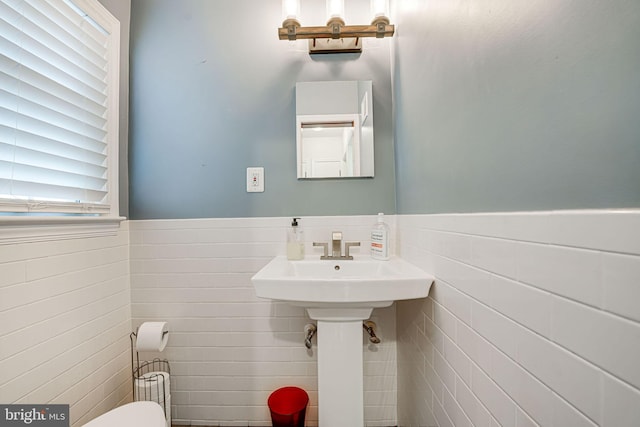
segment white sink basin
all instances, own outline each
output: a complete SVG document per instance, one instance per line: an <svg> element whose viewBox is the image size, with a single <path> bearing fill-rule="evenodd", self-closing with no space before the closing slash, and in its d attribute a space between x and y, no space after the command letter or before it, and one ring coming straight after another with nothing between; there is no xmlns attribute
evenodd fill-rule
<svg viewBox="0 0 640 427"><path fill-rule="evenodd" d="M396 300L422 298L427 296L433 280L432 276L400 258L394 257L387 261L379 261L368 257L352 260L323 260L307 258L303 260L290 261L284 256L277 256L252 278L257 297L289 302L291 304L311 308L372 308L389 306Z"/></svg>

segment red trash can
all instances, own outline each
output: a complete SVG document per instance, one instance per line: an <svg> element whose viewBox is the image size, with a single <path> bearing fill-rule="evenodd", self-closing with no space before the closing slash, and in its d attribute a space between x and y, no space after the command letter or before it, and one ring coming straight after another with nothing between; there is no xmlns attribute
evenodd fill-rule
<svg viewBox="0 0 640 427"><path fill-rule="evenodd" d="M273 427L304 427L306 408L309 400L308 395L305 391L297 387L283 387L273 392L268 399L268 405L271 413L272 423Z"/></svg>

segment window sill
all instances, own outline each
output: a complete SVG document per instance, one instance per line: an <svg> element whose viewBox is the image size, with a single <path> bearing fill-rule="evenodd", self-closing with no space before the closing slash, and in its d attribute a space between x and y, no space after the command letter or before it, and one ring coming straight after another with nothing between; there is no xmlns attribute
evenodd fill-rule
<svg viewBox="0 0 640 427"><path fill-rule="evenodd" d="M9 244L27 243L60 240L115 236L119 229L120 223L127 219L123 217L48 217L44 216L26 217L7 217L0 217L0 245Z"/></svg>

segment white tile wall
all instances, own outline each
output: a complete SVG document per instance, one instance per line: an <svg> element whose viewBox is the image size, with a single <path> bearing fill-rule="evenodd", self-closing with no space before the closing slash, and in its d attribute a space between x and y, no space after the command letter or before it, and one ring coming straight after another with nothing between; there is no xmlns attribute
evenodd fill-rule
<svg viewBox="0 0 640 427"><path fill-rule="evenodd" d="M78 426L109 409L131 399L129 336L131 329L129 279L129 228L125 221L115 236L0 245L0 403L51 403L70 404L71 425Z"/></svg>
<svg viewBox="0 0 640 427"><path fill-rule="evenodd" d="M310 321L303 309L259 299L255 295L250 278L275 255L285 255L286 231L291 218L246 218L242 219L204 219L131 222L131 284L133 327L145 321L164 320L169 322L170 336L168 347L162 355L170 360L172 372L172 412L175 422L196 425L253 426L271 426L270 417L266 402L270 393L281 386L292 385L305 389L311 395L307 416L307 426L317 425L317 367L315 350L310 352L304 347L303 326ZM396 378L395 307L374 311L373 317L383 344L369 347L363 333L365 365L365 419L367 427L396 425ZM321 249L312 247L312 241L328 241L333 230L343 230L345 241L362 241L362 247L352 249L353 255L367 253L370 230L376 216L350 216L346 217L307 217L299 221L305 232L306 253L320 255ZM393 228L394 217L387 218Z"/></svg>
<svg viewBox="0 0 640 427"><path fill-rule="evenodd" d="M579 211L524 213L397 216L398 248L401 256L432 272L437 278L429 298L423 302L403 302L397 306L398 350L398 417L400 426L583 426L628 427L640 425L640 245L640 210L623 211Z"/></svg>
<svg viewBox="0 0 640 427"><path fill-rule="evenodd" d="M640 212L634 211L567 212L401 216L387 218L395 232L399 254L437 276L430 298L373 312L384 344L369 347L364 336L366 422L368 426L537 426L636 426L640 421L640 305ZM169 320L172 338L164 355L172 361L172 397L174 420L195 425L270 426L266 400L272 389L291 384L306 388L311 398L307 425L317 425L316 358L303 347L303 326L309 320L301 309L257 299L249 278L274 255L283 254L287 218L133 221L122 225L117 236L6 245L0 245L0 402L69 403L74 427L130 399L129 332L144 320ZM308 254L318 251L310 242L329 240L330 230L344 230L345 239L364 242L360 252L365 254L373 216L303 218Z"/></svg>

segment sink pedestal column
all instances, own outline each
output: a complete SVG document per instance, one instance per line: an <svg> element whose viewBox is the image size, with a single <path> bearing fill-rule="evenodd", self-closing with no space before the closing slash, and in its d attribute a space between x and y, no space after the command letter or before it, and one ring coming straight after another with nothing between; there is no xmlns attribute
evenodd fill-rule
<svg viewBox="0 0 640 427"><path fill-rule="evenodd" d="M364 427L364 408L363 359L363 331L362 322L370 317L374 307L349 307L332 308L306 307L310 318L317 321L318 375L318 403L319 427ZM379 305L386 306L391 304Z"/></svg>
<svg viewBox="0 0 640 427"><path fill-rule="evenodd" d="M318 399L319 427L364 427L363 378L362 319L346 321L328 321L318 320L317 348L318 354Z"/></svg>

